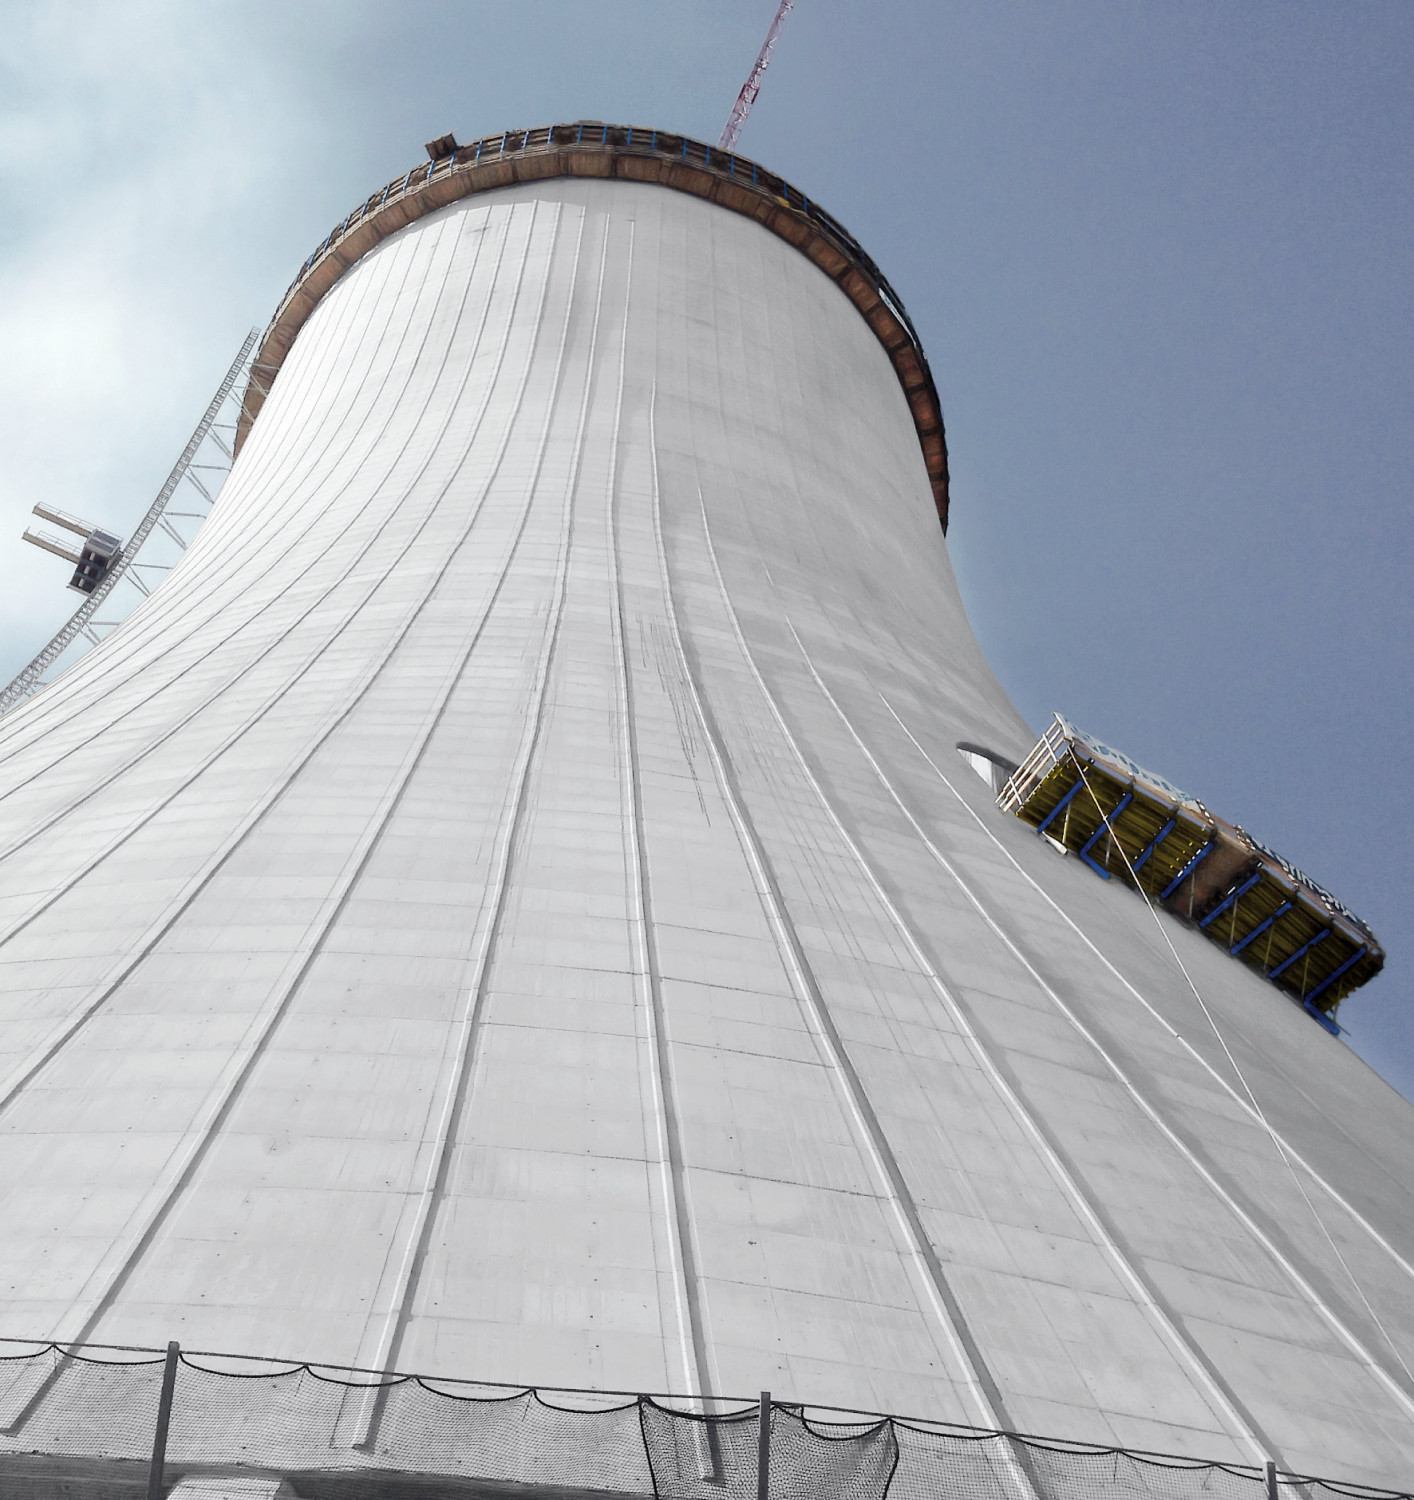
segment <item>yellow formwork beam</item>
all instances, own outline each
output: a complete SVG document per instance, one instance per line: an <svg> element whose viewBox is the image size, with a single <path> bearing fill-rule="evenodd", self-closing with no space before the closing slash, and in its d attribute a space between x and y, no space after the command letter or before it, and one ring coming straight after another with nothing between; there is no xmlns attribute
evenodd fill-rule
<svg viewBox="0 0 1414 1500"><path fill-rule="evenodd" d="M998 795L998 802L1108 878L1118 878L1200 931L1289 995L1327 1016L1355 989L1379 972L1385 955L1370 930L1313 881L1236 826L1214 816L1203 805L1101 743L1086 737L1059 717Z"/></svg>

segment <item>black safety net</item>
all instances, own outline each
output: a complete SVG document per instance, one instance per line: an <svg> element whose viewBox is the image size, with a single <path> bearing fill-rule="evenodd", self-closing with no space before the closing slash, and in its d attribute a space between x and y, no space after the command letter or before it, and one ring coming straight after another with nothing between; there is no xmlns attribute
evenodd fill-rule
<svg viewBox="0 0 1414 1500"><path fill-rule="evenodd" d="M1414 1500L1413 1494L1268 1469L897 1418L769 1402L767 1440L762 1444L761 1405L589 1391L529 1389L179 1351L0 1343L0 1496L116 1497L123 1495L211 1496L214 1478L225 1494L319 1500L410 1500L414 1496L651 1496L658 1500L1016 1500Z"/></svg>

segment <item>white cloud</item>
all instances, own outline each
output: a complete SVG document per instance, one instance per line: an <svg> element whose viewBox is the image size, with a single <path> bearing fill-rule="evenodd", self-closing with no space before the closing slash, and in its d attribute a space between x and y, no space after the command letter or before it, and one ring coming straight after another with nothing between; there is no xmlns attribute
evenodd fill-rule
<svg viewBox="0 0 1414 1500"><path fill-rule="evenodd" d="M197 8L167 0L117 6L68 3L10 10L0 123L0 200L8 230L0 241L0 621L0 678L7 678L69 613L77 597L64 590L64 565L18 540L33 503L41 498L122 530L145 508L203 408L247 326L264 319L287 278L275 261L297 266L296 252L271 233L272 204L286 198L299 165L287 148L315 129L318 89L291 87L301 48L288 46L269 14L224 7Z"/></svg>

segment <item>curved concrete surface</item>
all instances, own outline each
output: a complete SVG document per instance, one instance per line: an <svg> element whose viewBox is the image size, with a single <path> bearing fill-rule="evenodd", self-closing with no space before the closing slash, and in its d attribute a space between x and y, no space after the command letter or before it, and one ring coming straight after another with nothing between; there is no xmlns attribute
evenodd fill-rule
<svg viewBox="0 0 1414 1500"><path fill-rule="evenodd" d="M0 1270L5 1334L211 1348L549 1384L750 1393L956 1420L1400 1484L1414 1465L1412 1108L1285 998L1183 928L1169 932L1222 1034L1219 1041L1145 907L1000 812L957 743L1019 759L1032 738L979 655L955 589L911 415L886 352L839 285L751 219L649 184L560 178L458 200L382 241L334 283L303 326L211 518L168 581L114 635L0 726Z"/></svg>

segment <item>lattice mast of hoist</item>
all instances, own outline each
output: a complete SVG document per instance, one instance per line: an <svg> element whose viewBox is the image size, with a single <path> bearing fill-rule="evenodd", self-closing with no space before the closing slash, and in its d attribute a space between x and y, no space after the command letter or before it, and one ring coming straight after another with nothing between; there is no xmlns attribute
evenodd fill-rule
<svg viewBox="0 0 1414 1500"><path fill-rule="evenodd" d="M95 645L98 639L89 623L122 578L134 582L143 596L150 592L135 570L140 549L159 525L185 550L185 543L166 518L168 505L183 479L195 485L209 505L214 496L195 472L194 460L203 442L213 434L222 405L231 397L243 372L248 371L261 330L252 329L162 488L113 565L64 626L25 668L0 691L0 716L37 691L44 674L82 633ZM217 438L218 444L230 459L230 450Z"/></svg>
<svg viewBox="0 0 1414 1500"><path fill-rule="evenodd" d="M718 143L718 150L734 151L742 128L760 91L762 78L768 66L786 20L794 5L794 0L781 0L754 65L735 102Z"/></svg>

